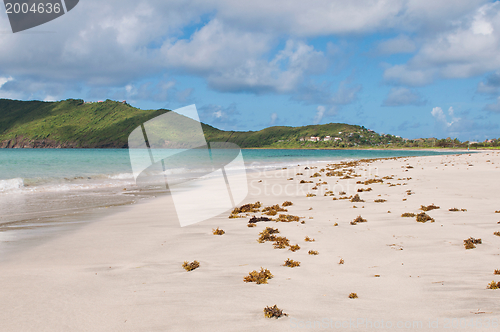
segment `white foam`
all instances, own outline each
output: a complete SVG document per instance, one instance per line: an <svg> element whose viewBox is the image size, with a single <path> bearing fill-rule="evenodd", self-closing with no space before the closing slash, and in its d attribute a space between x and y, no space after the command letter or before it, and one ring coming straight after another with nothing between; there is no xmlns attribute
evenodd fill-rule
<svg viewBox="0 0 500 332"><path fill-rule="evenodd" d="M24 187L24 182L22 178L13 178L15 179L4 180L0 180L0 192L8 191L13 190L18 190Z"/></svg>

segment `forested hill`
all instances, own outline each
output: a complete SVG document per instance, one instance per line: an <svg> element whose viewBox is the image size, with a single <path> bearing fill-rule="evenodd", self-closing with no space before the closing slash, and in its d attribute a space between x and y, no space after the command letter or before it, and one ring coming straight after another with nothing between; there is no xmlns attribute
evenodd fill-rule
<svg viewBox="0 0 500 332"><path fill-rule="evenodd" d="M57 102L23 101L0 99L0 148L126 148L129 134L140 124L168 111L163 109L157 110L141 110L126 103L108 100L102 102L86 103L82 100L72 99ZM202 124L207 142L227 141L235 143L243 148L339 148L385 146L389 144L401 144L404 139L390 135L381 135L360 126L337 123L299 127L274 126L258 131L238 132L220 130L209 125Z"/></svg>

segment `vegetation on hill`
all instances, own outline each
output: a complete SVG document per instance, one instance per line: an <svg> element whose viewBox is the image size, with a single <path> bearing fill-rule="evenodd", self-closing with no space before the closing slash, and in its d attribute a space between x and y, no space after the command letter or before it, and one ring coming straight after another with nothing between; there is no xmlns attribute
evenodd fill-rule
<svg viewBox="0 0 500 332"><path fill-rule="evenodd" d="M70 99L58 102L22 101L0 99L0 147L32 147L119 148L126 147L129 134L143 123L169 111L164 109L156 110L141 110L126 103L107 100L103 102L87 103L79 99ZM439 140L433 138L425 139L407 140L398 136L379 134L362 126L334 123L320 125L312 125L300 127L275 126L258 131L241 132L220 130L209 125L202 124L207 142L232 142L243 148L341 148L390 148L431 147L462 148L467 147L469 142L461 142L451 138ZM471 147L494 147L500 145L499 140L492 140L488 143L477 143Z"/></svg>

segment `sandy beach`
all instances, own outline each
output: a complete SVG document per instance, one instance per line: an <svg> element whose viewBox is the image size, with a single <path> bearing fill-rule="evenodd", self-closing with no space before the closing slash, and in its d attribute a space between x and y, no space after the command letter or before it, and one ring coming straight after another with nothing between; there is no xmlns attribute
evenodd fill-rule
<svg viewBox="0 0 500 332"><path fill-rule="evenodd" d="M498 328L500 308L500 289L486 289L490 281L500 282L500 275L493 274L500 266L500 236L493 235L500 230L499 174L500 155L497 151L470 154L386 159L343 165L301 165L294 168L249 174L249 194L243 204L261 202L262 208L290 201L293 205L282 207L288 210L269 217L261 212L241 213L239 218L229 218L230 212L188 227L180 227L170 197L166 196L126 207L120 207L115 214L35 244L6 257L0 263L0 331L190 331L391 330L437 331L458 328L469 331L492 331ZM259 234L267 227L277 228L291 245L299 244L301 250L274 249L272 242L258 243ZM266 285L242 281L252 270L269 269L273 276ZM246 226L252 216L275 218L281 214L299 216L299 221L290 222L262 221L251 227ZM433 205L440 208L424 212L435 221L417 222L416 217L401 217L403 213L422 213L421 206ZM276 305L289 315L278 319L264 317L263 308ZM200 267L188 273L182 268L183 261L200 262ZM482 240L474 249L465 249L463 241L471 237ZM300 266L292 268L282 265L289 258L300 262ZM213 235L211 231L218 227L226 232L222 235ZM351 202L357 193L363 202ZM366 222L352 223L360 215ZM319 255L308 255L309 250L316 250ZM356 293L359 298L349 299L350 293ZM315 241L305 241L306 236Z"/></svg>

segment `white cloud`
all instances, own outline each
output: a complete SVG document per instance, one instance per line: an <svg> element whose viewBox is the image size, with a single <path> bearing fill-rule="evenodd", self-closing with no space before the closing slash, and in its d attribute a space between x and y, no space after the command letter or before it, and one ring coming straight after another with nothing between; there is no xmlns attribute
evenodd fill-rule
<svg viewBox="0 0 500 332"><path fill-rule="evenodd" d="M1 90L2 86L8 82L13 80L13 78L9 76L10 77L0 77L0 88Z"/></svg>
<svg viewBox="0 0 500 332"><path fill-rule="evenodd" d="M447 117L443 111L441 107L434 107L431 112L432 116L435 118L437 122L445 126L446 127L450 127L455 124L459 122L461 119L454 116L454 111L452 107L451 106L448 110L448 114L451 118L451 122L448 122Z"/></svg>
<svg viewBox="0 0 500 332"><path fill-rule="evenodd" d="M377 46L377 52L380 54L387 55L401 53L413 53L416 49L416 45L411 39L406 36L402 35L392 39L387 40L380 42Z"/></svg>
<svg viewBox="0 0 500 332"><path fill-rule="evenodd" d="M320 106L317 107L317 112L314 118L313 123L316 124L320 123L325 113L326 108L325 107L320 105Z"/></svg>
<svg viewBox="0 0 500 332"><path fill-rule="evenodd" d="M403 87L397 88L392 88L386 98L381 105L386 106L392 106L397 107L401 106L410 105L419 106L425 104L425 102L420 95L415 92Z"/></svg>
<svg viewBox="0 0 500 332"><path fill-rule="evenodd" d="M219 129L224 129L233 126L238 122L238 118L240 114L235 103L233 103L225 107L219 105L211 104L205 105L199 108L200 118L201 121L208 124L218 126Z"/></svg>
<svg viewBox="0 0 500 332"><path fill-rule="evenodd" d="M272 113L271 115L271 119L269 125L271 126L275 125L275 124L278 119L278 114L276 113Z"/></svg>

